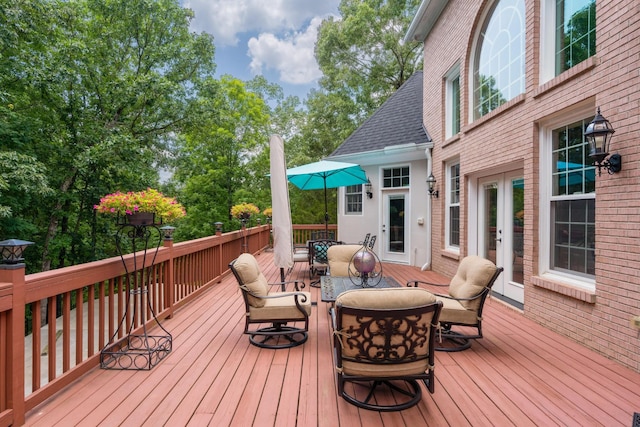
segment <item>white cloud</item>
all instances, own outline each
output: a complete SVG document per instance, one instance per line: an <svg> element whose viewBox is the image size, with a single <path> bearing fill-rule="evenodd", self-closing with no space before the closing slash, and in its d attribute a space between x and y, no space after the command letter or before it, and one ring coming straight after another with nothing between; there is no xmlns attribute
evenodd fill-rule
<svg viewBox="0 0 640 427"><path fill-rule="evenodd" d="M233 61L227 61L218 68L224 72L241 73L248 68L254 75L276 71L282 84L305 85L315 83L321 74L314 56L314 48L317 37L317 29L324 17L338 13L338 0L183 0L183 6L194 10L195 17L191 24L192 31L200 32L204 31L213 35L216 48L224 48L226 52L238 50ZM241 45L240 40L248 40L246 45ZM246 58L248 65L242 63L242 58Z"/></svg>
<svg viewBox="0 0 640 427"><path fill-rule="evenodd" d="M321 18L314 18L304 32L295 32L280 38L271 33L263 33L257 37L252 37L248 43L248 53L251 58L250 68L254 74L262 74L263 68L277 70L282 82L294 84L308 84L318 79L322 75L314 56L314 48L317 37L317 30L322 20Z"/></svg>
<svg viewBox="0 0 640 427"><path fill-rule="evenodd" d="M337 7L339 0L320 1L316 0L184 0L183 5L195 11L195 18L192 24L192 29L199 32L205 31L214 35L216 45L236 45L239 39L237 35L242 33L263 32L280 33L284 31L297 31L312 18L337 12Z"/></svg>

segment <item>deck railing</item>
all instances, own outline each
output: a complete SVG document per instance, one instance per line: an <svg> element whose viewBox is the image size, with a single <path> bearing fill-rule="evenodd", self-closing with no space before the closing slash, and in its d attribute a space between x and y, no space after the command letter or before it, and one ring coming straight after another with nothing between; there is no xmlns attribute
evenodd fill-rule
<svg viewBox="0 0 640 427"><path fill-rule="evenodd" d="M170 240L165 240L159 249L152 266L150 257L146 258L147 265L141 265L145 255L138 253L25 276L24 265L13 268L0 268L0 426L23 425L26 413L100 363L100 351L116 333L116 340L123 338L130 331L134 334L173 315L175 309L190 302L206 289L216 285L228 272L228 263L243 252L256 253L271 245L270 226L263 225L251 228L175 244ZM143 268L147 291L144 297L127 295L125 274L139 274ZM312 231L324 230L324 225L295 225L294 230L294 244L309 241ZM155 317L150 314L146 298L151 299ZM126 327L118 328L124 315ZM134 265L140 270L133 272ZM129 310L125 310L128 301Z"/></svg>

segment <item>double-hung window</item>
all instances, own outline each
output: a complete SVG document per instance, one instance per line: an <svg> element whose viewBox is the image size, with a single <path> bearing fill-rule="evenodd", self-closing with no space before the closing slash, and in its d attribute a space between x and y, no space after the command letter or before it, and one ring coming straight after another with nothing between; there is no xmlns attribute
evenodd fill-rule
<svg viewBox="0 0 640 427"><path fill-rule="evenodd" d="M460 132L460 71L459 66L455 66L448 74L445 79L446 106L445 110L446 118L446 128L445 130L446 138L452 137Z"/></svg>
<svg viewBox="0 0 640 427"><path fill-rule="evenodd" d="M553 125L542 132L543 150L547 153L542 161L548 161L542 180L548 188L548 199L541 210L542 230L548 230L548 236L540 237L543 244L541 254L549 254L547 259L541 258L541 269L568 277L590 289L594 288L595 264L595 169L588 155L589 148L583 132L593 117L584 117L583 119L567 121L566 125Z"/></svg>
<svg viewBox="0 0 640 427"><path fill-rule="evenodd" d="M446 224L445 245L448 250L459 251L460 245L460 162L452 162L447 165L446 174L446 214Z"/></svg>
<svg viewBox="0 0 640 427"><path fill-rule="evenodd" d="M362 214L362 184L357 185L353 185L345 187L345 214L349 215L354 214Z"/></svg>

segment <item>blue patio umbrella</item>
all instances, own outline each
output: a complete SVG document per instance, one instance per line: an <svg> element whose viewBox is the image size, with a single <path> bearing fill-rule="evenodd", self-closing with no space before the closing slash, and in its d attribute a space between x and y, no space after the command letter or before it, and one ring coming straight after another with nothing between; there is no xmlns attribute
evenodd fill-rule
<svg viewBox="0 0 640 427"><path fill-rule="evenodd" d="M329 217L327 203L327 189L360 184L366 184L368 180L365 171L357 164L332 161L323 160L320 161L288 169L287 170L287 179L299 188L303 190L316 190L323 189L325 201L325 232L328 233L328 223Z"/></svg>

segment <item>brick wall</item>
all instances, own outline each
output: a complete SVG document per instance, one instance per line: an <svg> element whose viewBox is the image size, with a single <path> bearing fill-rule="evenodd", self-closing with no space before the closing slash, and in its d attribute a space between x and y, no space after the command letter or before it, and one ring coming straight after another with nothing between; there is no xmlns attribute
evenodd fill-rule
<svg viewBox="0 0 640 427"><path fill-rule="evenodd" d="M526 0L526 92L473 123L469 116L468 78L475 35L489 1L457 0L449 3L425 41L424 82L424 123L434 142L433 173L440 185L441 197L433 202L432 266L435 271L451 276L455 273L459 259L468 253L475 237L469 235L469 221L476 221L476 212L471 212L469 188L474 189L478 179L499 171L519 169L525 180L525 253L524 257L525 315L553 330L569 337L635 370L640 372L640 339L638 331L630 327L630 317L640 315L640 5L636 0L598 1L596 10L597 30L596 55L544 84L539 84L541 6L539 1ZM610 150L623 156L622 170L619 174L596 177L596 293L573 285L569 282L548 280L540 269L540 259L549 255L540 241L540 213L546 211L538 206L540 194L540 123L577 106L586 106L594 112L596 106L601 106L603 114L615 129ZM461 166L461 236L460 257L444 250L445 186L445 161L459 157ZM455 64L460 64L462 123L460 135L444 139L445 76Z"/></svg>

